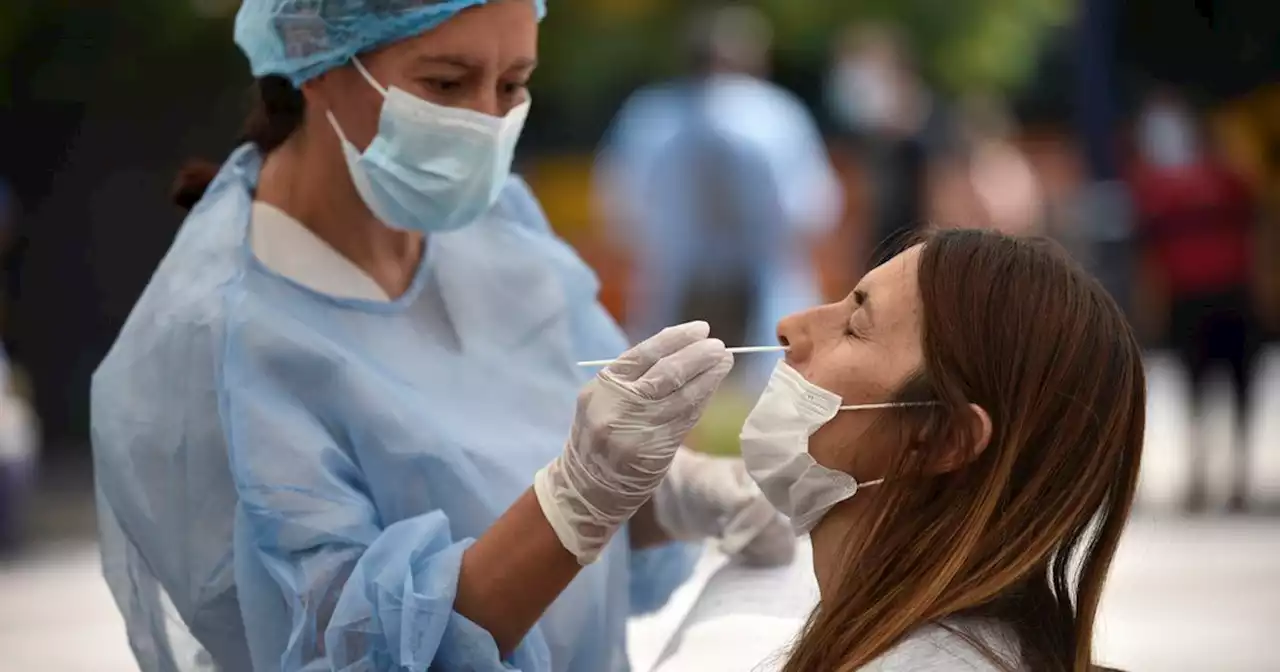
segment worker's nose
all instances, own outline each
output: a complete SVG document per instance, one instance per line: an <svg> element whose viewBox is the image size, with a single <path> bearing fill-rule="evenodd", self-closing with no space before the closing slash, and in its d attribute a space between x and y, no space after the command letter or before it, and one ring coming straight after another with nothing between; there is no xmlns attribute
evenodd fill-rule
<svg viewBox="0 0 1280 672"><path fill-rule="evenodd" d="M786 361L793 366L803 363L809 357L812 350L812 340L809 330L809 314L808 311L794 314L782 319L777 326L777 336L779 344L787 348Z"/></svg>
<svg viewBox="0 0 1280 672"><path fill-rule="evenodd" d="M466 98L459 106L463 108L493 117L504 117L509 110L504 109L499 100L495 90L477 88L472 95Z"/></svg>

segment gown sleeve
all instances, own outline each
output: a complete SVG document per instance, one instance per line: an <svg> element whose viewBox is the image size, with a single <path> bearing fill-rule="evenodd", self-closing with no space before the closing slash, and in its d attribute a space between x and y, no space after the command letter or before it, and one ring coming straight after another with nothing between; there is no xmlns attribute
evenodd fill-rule
<svg viewBox="0 0 1280 672"><path fill-rule="evenodd" d="M511 656L503 661L491 634L453 610L462 556L471 541L453 537L447 516L436 510L384 526L354 453L345 446L344 434L321 419L336 416L317 390L324 387L306 373L284 374L262 356L248 355L236 371L227 371L220 402L239 502L236 539L237 575L242 574L242 557L263 579L246 578L245 585L279 594L279 611L270 613L272 600L240 600L248 640L259 667L267 650L271 668L287 672L319 670L520 670L538 672L550 670L549 652L540 630L535 627Z"/></svg>

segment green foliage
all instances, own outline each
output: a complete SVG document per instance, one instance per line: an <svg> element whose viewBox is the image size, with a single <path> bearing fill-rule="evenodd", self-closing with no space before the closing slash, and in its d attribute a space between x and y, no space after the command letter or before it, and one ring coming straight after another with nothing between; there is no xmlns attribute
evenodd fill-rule
<svg viewBox="0 0 1280 672"><path fill-rule="evenodd" d="M0 104L11 98L14 81L30 82L30 95L44 99L84 99L89 88L136 84L137 62L180 62L187 58L197 63L218 49L226 49L231 29L225 18L210 18L195 11L193 0L129 0L118 3L101 3L82 0L3 0L0 4Z"/></svg>
<svg viewBox="0 0 1280 672"><path fill-rule="evenodd" d="M1073 0L760 0L756 3L773 19L779 57L800 68L824 68L829 59L833 42L849 27L871 22L893 26L904 35L915 51L926 78L945 91L1006 91L1020 85L1030 73L1045 32L1069 19ZM664 77L677 69L682 21L688 7L697 3L662 0L557 0L552 3L541 41L545 67L538 76L541 89L585 104L607 91L642 80Z"/></svg>
<svg viewBox="0 0 1280 672"><path fill-rule="evenodd" d="M758 5L774 20L779 58L800 69L824 69L834 41L845 29L868 21L894 25L910 40L926 78L946 91L1007 90L1017 86L1029 73L1045 30L1067 20L1073 0L758 0ZM0 67L0 103L10 91L11 63L21 49L37 54L37 85L48 95L67 95L85 84L87 71L116 85L130 78L129 59L221 59L231 51L229 17L235 0L123 0L115 4L78 0L4 0L0 2ZM694 0L550 0L550 11L541 33L541 67L537 80L538 96L557 102L567 124L584 123L609 111L607 107L636 83L672 75L679 66L683 22L689 8L703 4ZM221 9L221 19L209 19L198 7ZM57 45L31 43L53 39Z"/></svg>
<svg viewBox="0 0 1280 672"><path fill-rule="evenodd" d="M740 454L739 437L743 424L754 405L755 399L737 392L730 386L725 386L713 399L697 426L688 438L689 445L700 451L719 456L734 456Z"/></svg>

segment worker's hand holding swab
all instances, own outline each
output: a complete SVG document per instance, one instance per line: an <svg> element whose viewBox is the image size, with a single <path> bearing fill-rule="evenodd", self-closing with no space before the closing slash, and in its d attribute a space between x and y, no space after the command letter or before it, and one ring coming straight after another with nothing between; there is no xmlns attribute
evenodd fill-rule
<svg viewBox="0 0 1280 672"><path fill-rule="evenodd" d="M594 560L616 531L645 504L662 481L680 445L702 415L710 399L733 366L733 357L721 341L709 338L709 326L703 321L668 328L612 361L581 392L571 433L563 454L536 475L534 487L541 508L567 550L585 564Z"/></svg>

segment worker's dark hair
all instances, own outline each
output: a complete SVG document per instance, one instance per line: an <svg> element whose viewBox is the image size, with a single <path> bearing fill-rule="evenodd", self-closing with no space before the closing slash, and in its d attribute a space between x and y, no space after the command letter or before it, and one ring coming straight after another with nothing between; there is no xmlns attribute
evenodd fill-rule
<svg viewBox="0 0 1280 672"><path fill-rule="evenodd" d="M252 88L252 104L239 142L252 142L262 154L266 154L283 144L301 124L304 117L305 101L300 91L285 77L270 75L257 80ZM187 162L177 175L171 193L172 202L189 211L200 200L219 170L219 165L205 160L195 159Z"/></svg>

